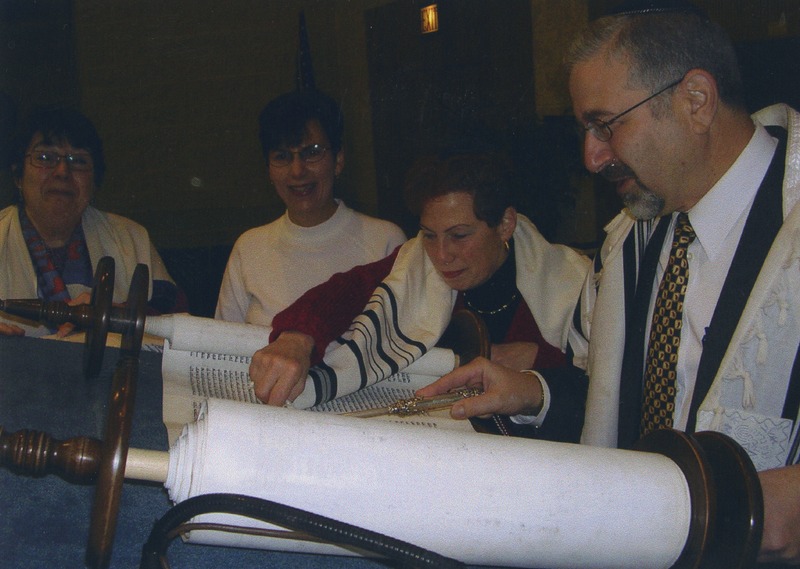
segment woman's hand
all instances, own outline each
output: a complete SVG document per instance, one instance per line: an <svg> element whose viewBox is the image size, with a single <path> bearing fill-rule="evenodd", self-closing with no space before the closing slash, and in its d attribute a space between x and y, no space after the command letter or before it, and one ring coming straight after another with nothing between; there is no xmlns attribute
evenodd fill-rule
<svg viewBox="0 0 800 569"><path fill-rule="evenodd" d="M25 335L25 330L13 324L5 323L0 323L0 335ZM68 306L73 306L87 304L91 303L91 294L88 292L83 292L74 299L67 302ZM62 338L68 335L75 329L75 325L71 323L65 323L60 326L56 332L57 337Z"/></svg>
<svg viewBox="0 0 800 569"><path fill-rule="evenodd" d="M538 343L532 342L509 342L511 343L493 344L491 348L491 361L502 366L515 370L533 369L539 349Z"/></svg>
<svg viewBox="0 0 800 569"><path fill-rule="evenodd" d="M256 396L265 403L276 406L282 406L288 401L293 401L303 392L311 361L311 355L314 345L313 339L308 335L297 332L283 332L273 343L257 351L253 356L249 370L251 379L254 383Z"/></svg>
<svg viewBox="0 0 800 569"><path fill-rule="evenodd" d="M516 371L499 365L484 358L477 358L467 365L457 368L430 385L417 391L417 395L427 397L446 393L456 389L467 387L481 387L485 393L478 396L467 398L454 404L451 410L451 417L459 419L496 414L514 415L519 414L535 415L540 411L543 403L543 394L541 382L533 375Z"/></svg>
<svg viewBox="0 0 800 569"><path fill-rule="evenodd" d="M88 292L83 292L75 298L67 301L68 306L73 306L89 304L91 303L91 294ZM75 325L68 322L68 323L61 324L56 332L56 337L62 338L70 334L75 329Z"/></svg>
<svg viewBox="0 0 800 569"><path fill-rule="evenodd" d="M20 327L12 324L6 323L0 323L0 335L13 336L25 336L25 331Z"/></svg>

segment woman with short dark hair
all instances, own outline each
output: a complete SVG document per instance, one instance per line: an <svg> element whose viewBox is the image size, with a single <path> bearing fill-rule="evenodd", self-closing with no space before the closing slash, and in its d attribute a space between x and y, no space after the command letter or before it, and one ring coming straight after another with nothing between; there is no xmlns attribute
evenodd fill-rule
<svg viewBox="0 0 800 569"><path fill-rule="evenodd" d="M37 298L50 301L64 301L76 304L89 302L95 268L101 257L114 257L116 273L113 301L120 304L126 300L133 272L138 263L146 264L150 270L149 313L158 314L186 310L186 300L168 273L145 228L127 218L98 210L90 204L105 175L105 162L101 140L91 120L74 109L43 109L32 112L17 138L11 158L11 171L18 193L18 203L0 211L0 299ZM0 319L0 334L41 335L49 333L48 329L35 323L3 315ZM67 323L59 330L62 335L73 327Z"/></svg>
<svg viewBox="0 0 800 569"><path fill-rule="evenodd" d="M304 390L309 369L317 392L315 403L353 391L402 369L437 343L454 309L468 308L485 320L492 344L492 360L514 369L566 367L566 335L574 305L588 268L588 260L570 248L548 243L527 218L517 213L512 204L511 182L505 161L497 155L460 153L421 158L409 172L405 189L410 208L420 215L420 233L388 258L341 273L307 293L273 320L272 343L255 354L250 370L259 398L277 406L296 399ZM551 432L536 435L575 441L580 428L586 384L582 374L574 374L569 385L554 386L572 391L575 404L564 421L548 418Z"/></svg>

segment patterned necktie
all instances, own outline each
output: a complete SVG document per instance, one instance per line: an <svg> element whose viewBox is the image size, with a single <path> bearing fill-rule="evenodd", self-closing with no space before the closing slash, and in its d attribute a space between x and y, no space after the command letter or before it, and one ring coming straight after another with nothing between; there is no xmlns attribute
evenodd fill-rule
<svg viewBox="0 0 800 569"><path fill-rule="evenodd" d="M668 265L661 281L655 300L646 362L644 396L640 432L644 435L656 429L672 427L675 403L676 381L676 372L682 320L683 302L688 280L688 262L686 255L689 244L694 240L695 234L686 213L680 213L677 220Z"/></svg>

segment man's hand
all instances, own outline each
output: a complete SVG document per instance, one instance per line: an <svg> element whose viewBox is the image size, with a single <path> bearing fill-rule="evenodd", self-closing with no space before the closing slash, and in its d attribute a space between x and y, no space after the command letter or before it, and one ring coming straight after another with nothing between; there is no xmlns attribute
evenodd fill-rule
<svg viewBox="0 0 800 569"><path fill-rule="evenodd" d="M283 332L274 342L256 352L253 356L249 371L251 379L254 383L256 396L265 403L276 406L282 406L288 401L292 401L303 392L306 380L311 363L311 355L314 345L313 339L308 335L297 332Z"/></svg>
<svg viewBox="0 0 800 569"><path fill-rule="evenodd" d="M455 389L467 387L480 387L485 391L482 395L465 399L454 404L451 410L451 417L458 419L495 414L515 415L520 414L535 414L541 409L543 401L542 386L538 379L530 374L516 371L496 364L484 358L477 358L468 364L456 369L430 385L417 391L417 395L427 397L446 393Z"/></svg>
<svg viewBox="0 0 800 569"><path fill-rule="evenodd" d="M509 343L493 344L491 348L491 361L495 363L514 370L532 369L535 363L539 348L538 344L534 342L511 342Z"/></svg>
<svg viewBox="0 0 800 569"><path fill-rule="evenodd" d="M800 465L796 465L759 472L764 501L764 530L758 562L780 562L792 564L800 564Z"/></svg>

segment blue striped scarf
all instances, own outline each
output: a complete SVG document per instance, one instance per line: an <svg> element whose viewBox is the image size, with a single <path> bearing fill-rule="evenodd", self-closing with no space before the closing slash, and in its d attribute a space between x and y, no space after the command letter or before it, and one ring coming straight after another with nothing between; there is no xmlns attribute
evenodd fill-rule
<svg viewBox="0 0 800 569"><path fill-rule="evenodd" d="M21 228L37 277L39 298L50 301L67 301L71 299L70 295L67 289L67 284L82 284L88 287L92 286L92 275L91 264L81 223L74 229L65 247L54 250L49 249L41 236L25 213L25 209L21 205L18 209Z"/></svg>

